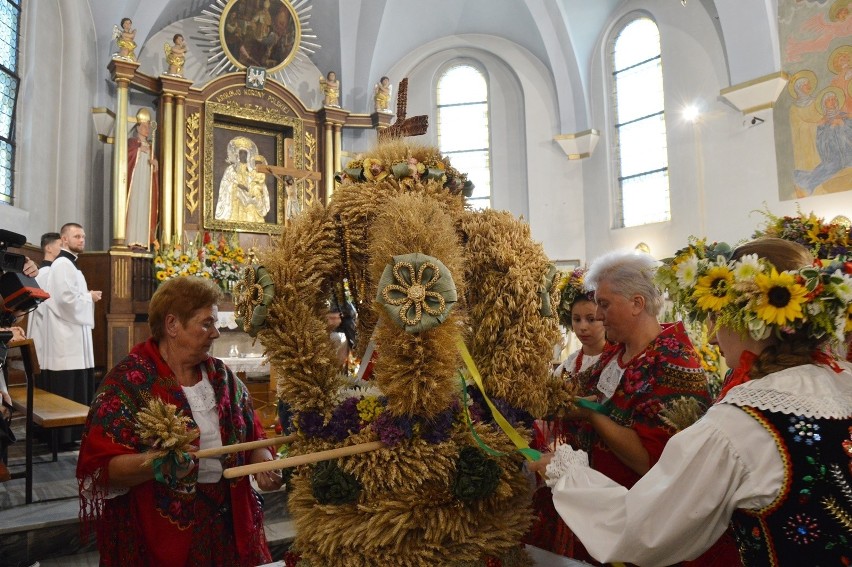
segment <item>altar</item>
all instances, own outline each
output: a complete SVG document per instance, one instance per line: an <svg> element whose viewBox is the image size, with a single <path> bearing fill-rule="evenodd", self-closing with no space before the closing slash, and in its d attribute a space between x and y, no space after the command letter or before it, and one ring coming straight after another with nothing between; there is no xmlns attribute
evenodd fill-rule
<svg viewBox="0 0 852 567"><path fill-rule="evenodd" d="M262 248L279 237L295 215L315 204L325 204L334 191L335 173L343 168L342 133L344 128L384 130L390 126L392 113L355 114L339 106L307 107L296 93L270 74L260 88L251 82L245 69L224 73L201 85L174 74L149 75L141 70L139 61L116 57L107 66L115 88L114 125L112 171L112 240L109 252L82 259L87 273L97 273L99 289L110 290L102 309L96 313L95 331L106 336L96 342L98 364L110 369L127 354L132 346L148 338L147 302L160 280L178 275L164 263L162 273L153 266L166 255L183 256L189 244L204 244L208 238L221 238L247 252ZM131 148L137 135L134 127L144 120L151 124L150 150L156 156L154 219L149 248L130 241L128 219L136 213L128 196L128 185L134 174ZM130 101L141 94L155 97L156 109L136 109ZM214 279L219 277L216 267L202 266ZM240 188L250 186L256 192L243 198ZM239 181L241 163L245 165L247 181ZM187 269L194 258L187 254ZM250 205L237 206L239 201Z"/></svg>

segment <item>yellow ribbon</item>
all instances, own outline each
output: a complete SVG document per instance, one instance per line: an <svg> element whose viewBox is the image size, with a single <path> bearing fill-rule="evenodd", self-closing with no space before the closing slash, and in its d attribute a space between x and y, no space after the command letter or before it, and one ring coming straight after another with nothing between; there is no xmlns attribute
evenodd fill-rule
<svg viewBox="0 0 852 567"><path fill-rule="evenodd" d="M491 411L495 421L506 434L514 444L519 452L529 461L537 461L542 456L539 452L529 447L527 441L518 433L498 410L490 400L485 391L481 375L480 375L473 359L461 337L458 337L456 341L458 351L459 351L470 375L474 381Z"/></svg>

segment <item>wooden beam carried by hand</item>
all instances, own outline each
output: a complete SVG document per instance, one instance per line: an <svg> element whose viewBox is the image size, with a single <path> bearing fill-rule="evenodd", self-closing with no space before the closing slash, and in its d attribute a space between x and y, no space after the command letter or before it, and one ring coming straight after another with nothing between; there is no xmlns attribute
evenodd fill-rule
<svg viewBox="0 0 852 567"><path fill-rule="evenodd" d="M374 441L327 450L258 463L228 468L223 471L223 476L229 479L254 474L319 462L373 451L386 447L382 441Z"/></svg>

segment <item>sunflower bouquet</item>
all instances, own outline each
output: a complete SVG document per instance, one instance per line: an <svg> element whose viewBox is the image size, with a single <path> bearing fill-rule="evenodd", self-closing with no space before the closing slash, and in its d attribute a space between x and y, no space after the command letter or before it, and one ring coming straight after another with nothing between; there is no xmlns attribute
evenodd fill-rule
<svg viewBox="0 0 852 567"><path fill-rule="evenodd" d="M852 331L852 271L849 264L836 261L820 267L814 266L780 272L768 261L753 254L731 261L731 247L724 243L707 244L702 240L694 240L658 269L657 282L668 290L676 310L692 320L703 321L712 314L717 323L750 335L756 340L804 331L812 339L843 342L846 333Z"/></svg>
<svg viewBox="0 0 852 567"><path fill-rule="evenodd" d="M230 291L231 287L239 280L241 267L245 262L246 255L237 242L235 234L227 238L223 233L215 237L209 233L199 234L193 241L177 242L163 246L155 242L154 274L158 283L176 277L194 276L212 279L226 291Z"/></svg>

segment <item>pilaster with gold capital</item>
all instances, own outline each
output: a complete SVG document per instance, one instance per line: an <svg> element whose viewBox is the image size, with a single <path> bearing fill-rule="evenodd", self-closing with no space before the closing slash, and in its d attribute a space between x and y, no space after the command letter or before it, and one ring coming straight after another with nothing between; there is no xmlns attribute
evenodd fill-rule
<svg viewBox="0 0 852 567"><path fill-rule="evenodd" d="M122 247L126 245L127 178L127 120L129 95L128 88L140 63L133 61L112 59L108 66L111 78L115 82L117 87L115 112L116 116L114 138L115 143L113 155L112 182L112 194L113 204L112 209L113 219L112 246Z"/></svg>
<svg viewBox="0 0 852 567"><path fill-rule="evenodd" d="M330 200L334 190L334 173L341 168L342 140L342 127L346 122L350 112L341 108L323 107L320 112L320 118L323 125L324 135L323 149L324 155L324 175L326 203Z"/></svg>
<svg viewBox="0 0 852 567"><path fill-rule="evenodd" d="M164 143L163 148L164 159L167 163L163 173L164 185L166 185L166 171L168 171L170 190L168 202L164 193L161 208L161 214L169 217L169 233L163 225L162 235L164 239L168 236L170 241L171 235L180 237L184 229L185 167L184 159L185 149L185 103L192 81L162 74L159 78L162 92L172 98L173 121L164 125L163 136ZM169 148L166 147L168 140Z"/></svg>

